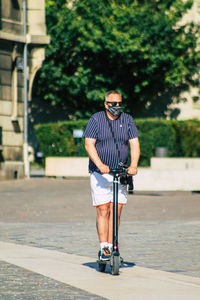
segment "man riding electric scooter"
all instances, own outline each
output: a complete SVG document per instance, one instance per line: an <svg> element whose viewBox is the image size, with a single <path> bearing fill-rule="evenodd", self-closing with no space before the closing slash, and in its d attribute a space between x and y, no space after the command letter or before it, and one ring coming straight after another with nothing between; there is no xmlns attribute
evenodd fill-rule
<svg viewBox="0 0 200 300"><path fill-rule="evenodd" d="M97 215L96 222L100 245L100 252L99 259L102 261L110 260L113 249L113 179L114 173L110 174L110 171L120 169L120 164L122 165L126 164L128 160L128 143L130 146L130 164L128 167L126 172L133 175L137 174L137 167L140 154L140 149L138 137L139 136L138 131L132 118L129 114L122 112L122 99L120 94L116 91L110 91L106 93L104 105L105 107L105 111L101 111L91 116L85 129L83 137L85 137L85 147L89 156L89 165L91 192L92 195L93 205L97 210ZM117 213L118 217L117 223L117 227L119 226L122 207L127 203L127 192L126 187L123 183L119 183L118 188L118 209ZM122 176L116 175L119 177L126 177L129 175Z"/></svg>

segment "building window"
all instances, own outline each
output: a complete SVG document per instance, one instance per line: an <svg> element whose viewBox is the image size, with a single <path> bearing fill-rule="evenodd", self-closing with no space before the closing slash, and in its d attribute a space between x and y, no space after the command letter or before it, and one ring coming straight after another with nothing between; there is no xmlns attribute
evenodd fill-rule
<svg viewBox="0 0 200 300"><path fill-rule="evenodd" d="M12 123L16 132L20 132L18 116L18 104L19 98L18 100L19 90L19 76L22 71L23 73L23 59L21 55L19 55L19 49L16 44L13 50L12 57L13 64L12 65L12 113L11 117Z"/></svg>
<svg viewBox="0 0 200 300"><path fill-rule="evenodd" d="M1 19L1 25L0 23L1 28L0 29L4 31L9 32L20 34L24 33L23 32L23 16L22 1L19 2L18 0L0 0L1 8L1 16L0 21Z"/></svg>

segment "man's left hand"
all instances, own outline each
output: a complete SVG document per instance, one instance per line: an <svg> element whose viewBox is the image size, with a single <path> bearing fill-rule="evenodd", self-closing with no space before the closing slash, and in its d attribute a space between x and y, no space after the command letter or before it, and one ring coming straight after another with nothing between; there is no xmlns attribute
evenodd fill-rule
<svg viewBox="0 0 200 300"><path fill-rule="evenodd" d="M129 166L127 170L128 172L127 176L128 175L130 174L131 175L136 175L138 171L138 168L136 167Z"/></svg>

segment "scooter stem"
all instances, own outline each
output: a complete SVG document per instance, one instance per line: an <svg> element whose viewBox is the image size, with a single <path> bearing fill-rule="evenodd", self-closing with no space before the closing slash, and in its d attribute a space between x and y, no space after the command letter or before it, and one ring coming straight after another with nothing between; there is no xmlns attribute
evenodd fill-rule
<svg viewBox="0 0 200 300"><path fill-rule="evenodd" d="M114 252L118 252L118 185L119 183L118 178L118 174L114 174L113 181L113 250Z"/></svg>

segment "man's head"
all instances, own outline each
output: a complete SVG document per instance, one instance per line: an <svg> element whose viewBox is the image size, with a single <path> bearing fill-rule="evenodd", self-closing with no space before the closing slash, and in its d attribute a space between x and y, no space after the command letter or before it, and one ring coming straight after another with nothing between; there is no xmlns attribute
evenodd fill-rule
<svg viewBox="0 0 200 300"><path fill-rule="evenodd" d="M105 100L104 104L106 109L112 116L117 117L121 114L121 110L122 98L120 93L116 91L108 91L105 96Z"/></svg>

